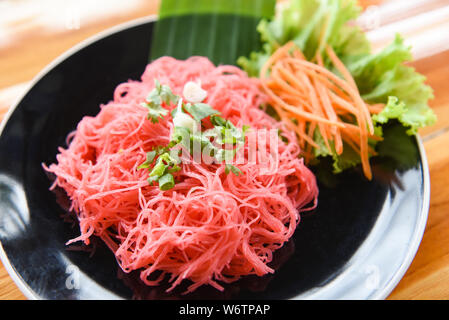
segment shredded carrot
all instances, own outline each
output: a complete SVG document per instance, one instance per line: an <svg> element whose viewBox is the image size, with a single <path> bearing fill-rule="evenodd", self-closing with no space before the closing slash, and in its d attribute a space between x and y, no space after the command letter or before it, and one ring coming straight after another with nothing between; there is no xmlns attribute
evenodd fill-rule
<svg viewBox="0 0 449 320"><path fill-rule="evenodd" d="M320 148L315 141L315 136L318 131L321 136L325 147L341 155L343 151L344 144L359 154L364 174L368 179L372 179L372 174L369 162L369 157L375 155L375 151L369 144L370 140L379 141L380 137L375 136L371 115L379 113L384 108L383 104L370 105L363 101L352 75L330 46L322 45L328 59L339 73L339 76L324 67L324 57L320 55L321 49L314 56L315 63L307 61L303 53L292 41L278 48L261 69L260 75L262 88L270 99L271 105L278 113L282 121L286 123L288 127L297 133L299 144L303 149L303 156L308 163L313 155L312 148Z"/></svg>

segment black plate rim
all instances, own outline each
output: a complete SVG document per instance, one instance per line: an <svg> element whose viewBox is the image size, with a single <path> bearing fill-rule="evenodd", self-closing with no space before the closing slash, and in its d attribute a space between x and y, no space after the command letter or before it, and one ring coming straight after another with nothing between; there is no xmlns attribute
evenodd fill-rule
<svg viewBox="0 0 449 320"><path fill-rule="evenodd" d="M373 296L369 299L378 300L382 300L387 298L403 277L410 266L417 252L423 237L427 222L430 203L430 176L427 158L422 140L417 133L415 136L422 166L423 184L423 201L418 220L414 229L413 241L411 241L406 255L401 264L396 271L391 277L389 282ZM36 84L55 67L79 51L95 42L113 34L129 28L156 21L158 15L151 15L145 17L139 18L122 23L102 31L84 40L66 51L55 59L39 72L30 82L27 89L18 97L8 110L0 124L0 136L14 110L19 106L23 99ZM7 272L22 293L30 300L38 300L40 299L15 270L10 261L0 241L0 259Z"/></svg>
<svg viewBox="0 0 449 320"><path fill-rule="evenodd" d="M394 289L403 277L407 271L415 257L421 243L427 223L430 204L430 175L428 162L423 142L419 134L415 134L417 144L422 165L423 183L423 204L420 213L420 218L417 222L417 229L415 232L413 240L410 244L406 258L403 261L401 265L393 276L388 284L378 294L373 297L374 300L386 299Z"/></svg>
<svg viewBox="0 0 449 320"><path fill-rule="evenodd" d="M6 113L0 123L0 136L1 136L6 125L16 108L20 105L22 101L31 89L55 67L79 51L100 40L111 35L126 29L141 25L142 24L153 22L157 20L157 15L151 15L145 17L134 19L106 29L78 43L57 57L46 66L31 80L26 89L20 96L18 96ZM15 270L10 261L0 241L0 259L9 275L22 293L30 300L39 300L39 298Z"/></svg>

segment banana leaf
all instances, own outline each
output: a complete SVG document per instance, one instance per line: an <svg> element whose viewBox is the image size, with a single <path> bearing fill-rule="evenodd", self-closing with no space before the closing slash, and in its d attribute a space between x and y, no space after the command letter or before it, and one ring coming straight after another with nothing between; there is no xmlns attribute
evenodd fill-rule
<svg viewBox="0 0 449 320"><path fill-rule="evenodd" d="M228 64L235 65L237 60L241 56L248 56L252 51L261 49L261 42L260 35L257 31L257 26L262 18L271 18L274 14L276 0L162 0L159 12L159 17L154 31L150 55L150 61L163 56L171 56L178 59L186 59L192 56L206 56L216 64Z"/></svg>

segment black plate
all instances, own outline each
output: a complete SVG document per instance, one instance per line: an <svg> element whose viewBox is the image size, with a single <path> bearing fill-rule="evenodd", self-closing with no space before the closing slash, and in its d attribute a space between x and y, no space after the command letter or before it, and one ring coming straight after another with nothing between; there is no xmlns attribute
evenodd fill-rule
<svg viewBox="0 0 449 320"><path fill-rule="evenodd" d="M367 182L356 168L329 180L316 168L325 183L320 183L319 207L315 212L303 215L302 220L292 240L276 254L272 264L276 269L276 274L260 278L248 277L226 287L224 293L205 286L188 296L179 296L182 290L166 295L164 285L154 288L145 287L135 274L124 274L118 267L113 255L98 241L94 255L88 252L68 250L64 242L80 234L76 224L67 223L62 218L67 199L63 193L49 192L50 181L40 164L54 162L58 146L65 145L65 138L85 115L95 115L99 110L99 105L112 99L114 88L119 84L130 79L139 79L147 63L153 24L152 19L148 18L117 27L78 46L58 59L37 77L32 86L4 121L0 142L0 240L3 248L0 252L3 263L14 280L27 297L41 299L103 299L126 298L168 299L175 298L202 299L302 299L352 299L385 298L404 274L417 250L426 223L429 200L429 183L425 158L419 141L411 137L404 145L405 151L412 154L406 169L388 158L373 164L376 170L373 181Z"/></svg>

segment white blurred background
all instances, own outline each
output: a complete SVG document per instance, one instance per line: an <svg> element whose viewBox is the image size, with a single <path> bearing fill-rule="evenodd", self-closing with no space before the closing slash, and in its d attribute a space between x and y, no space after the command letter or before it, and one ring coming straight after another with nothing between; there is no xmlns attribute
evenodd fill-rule
<svg viewBox="0 0 449 320"><path fill-rule="evenodd" d="M0 46L5 46L15 41L19 40L28 33L32 32L51 33L64 32L68 30L79 29L109 18L124 16L142 7L147 3L157 1L145 0L64 0L0 0Z"/></svg>
<svg viewBox="0 0 449 320"><path fill-rule="evenodd" d="M103 30L123 22L157 13L160 0L0 0L0 118L5 112L12 99L25 89L29 81L43 68L59 55L81 41ZM449 49L449 0L359 0L359 4L364 8L364 12L357 22L360 26L366 30L375 50L384 46L393 39L396 32L400 32L406 39L406 43L412 46L412 50L415 60L431 56ZM279 0L280 4L290 0Z"/></svg>

